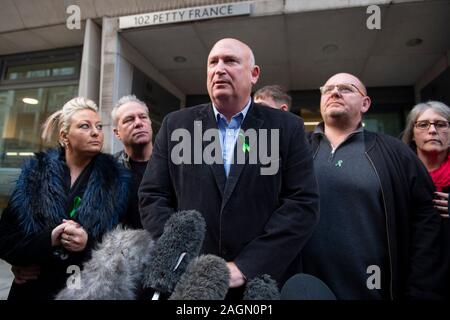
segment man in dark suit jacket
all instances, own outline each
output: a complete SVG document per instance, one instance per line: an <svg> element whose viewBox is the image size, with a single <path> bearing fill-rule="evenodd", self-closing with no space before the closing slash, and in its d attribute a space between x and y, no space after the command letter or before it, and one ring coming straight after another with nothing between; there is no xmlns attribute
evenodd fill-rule
<svg viewBox="0 0 450 320"><path fill-rule="evenodd" d="M174 211L196 209L204 215L207 228L202 252L218 255L226 260L230 271L230 288L242 288L246 280L262 274L269 274L282 285L287 278L298 272L300 251L312 233L318 221L318 196L311 151L306 139L302 120L292 114L261 106L252 102L251 91L259 76L259 67L255 65L253 53L247 45L235 39L222 39L216 43L209 54L207 68L207 85L211 103L177 111L167 115L157 136L152 156L142 181L139 192L141 218L144 228L158 236L162 233L165 222ZM214 137L221 142L213 155L219 161L209 165L204 157L211 143L202 135L209 129L216 133ZM256 139L249 138L244 134L252 129L256 131ZM269 171L261 155L270 155ZM246 157L243 164L236 155L241 152ZM179 154L181 135L184 149ZM195 141L186 141L192 134ZM256 162L252 156L259 156Z"/></svg>

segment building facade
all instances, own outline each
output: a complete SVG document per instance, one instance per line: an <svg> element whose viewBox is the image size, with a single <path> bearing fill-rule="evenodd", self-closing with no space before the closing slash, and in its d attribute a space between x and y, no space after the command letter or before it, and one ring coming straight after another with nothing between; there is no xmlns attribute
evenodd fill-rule
<svg viewBox="0 0 450 320"><path fill-rule="evenodd" d="M177 109L208 101L206 89L206 61L209 50L216 41L225 37L238 38L249 44L262 71L256 89L266 84L279 84L288 89L293 98L292 112L302 117L310 130L320 119L319 106L320 94L318 88L335 72L349 72L359 76L367 86L374 105L364 119L365 127L393 135L400 135L407 113L416 102L434 99L450 104L450 1L429 1L266 0L241 1L213 0L126 0L122 1L100 0L43 0L39 1L1 0L0 7L0 209L5 206L23 159L43 149L39 131L45 118L74 96L87 96L99 104L105 128L105 152L117 152L121 147L112 134L110 112L114 104L121 96L133 93L149 105L155 132L166 114Z"/></svg>

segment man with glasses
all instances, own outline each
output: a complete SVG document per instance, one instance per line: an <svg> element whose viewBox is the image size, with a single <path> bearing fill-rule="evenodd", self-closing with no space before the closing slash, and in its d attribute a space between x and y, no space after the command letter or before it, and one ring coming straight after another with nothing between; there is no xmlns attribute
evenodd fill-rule
<svg viewBox="0 0 450 320"><path fill-rule="evenodd" d="M425 169L414 153L400 141L395 138L365 130L362 124L362 115L369 110L371 102L364 85L357 77L346 73L340 73L331 77L321 89L320 109L323 120L316 128L311 137L316 175L318 180L320 197L320 222L303 251L304 272L317 276L329 286L339 299L401 299L410 298L427 299L440 298L439 291L440 277L437 271L440 254L439 235L440 217L432 207L433 185Z"/></svg>

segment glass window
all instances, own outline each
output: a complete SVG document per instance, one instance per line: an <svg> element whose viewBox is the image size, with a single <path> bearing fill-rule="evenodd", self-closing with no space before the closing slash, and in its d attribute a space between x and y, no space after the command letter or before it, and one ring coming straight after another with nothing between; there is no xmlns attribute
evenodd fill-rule
<svg viewBox="0 0 450 320"><path fill-rule="evenodd" d="M77 61L58 61L60 62L43 63L26 65L12 66L6 67L5 80L11 81L15 81L38 80L44 78L53 78L68 77L76 75L77 69Z"/></svg>
<svg viewBox="0 0 450 320"><path fill-rule="evenodd" d="M403 129L403 120L401 111L393 112L385 112L381 113L369 112L365 115L363 119L363 123L366 129L371 131L384 133L395 137L399 137L401 132Z"/></svg>
<svg viewBox="0 0 450 320"><path fill-rule="evenodd" d="M305 108L300 108L300 115L304 121L305 131L309 132L314 131L314 130L318 123L322 121L321 115L320 112L320 107L315 108L317 109L308 108L304 107Z"/></svg>
<svg viewBox="0 0 450 320"><path fill-rule="evenodd" d="M50 114L59 109L69 100L78 94L78 85L65 85L67 86L45 87L26 89L0 90L0 167L7 168L17 168L21 166L23 159L44 148L40 137L42 124Z"/></svg>

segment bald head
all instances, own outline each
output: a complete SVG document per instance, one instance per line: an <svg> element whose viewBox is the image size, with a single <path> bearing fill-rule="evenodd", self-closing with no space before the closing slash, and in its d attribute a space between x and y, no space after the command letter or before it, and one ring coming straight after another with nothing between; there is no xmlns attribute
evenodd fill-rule
<svg viewBox="0 0 450 320"><path fill-rule="evenodd" d="M338 73L329 78L325 84L325 85L338 84L347 83L355 85L364 95L367 95L367 91L366 88L360 79L353 75L348 73Z"/></svg>
<svg viewBox="0 0 450 320"><path fill-rule="evenodd" d="M231 47L238 49L237 48L241 49L242 54L246 55L248 59L251 66L255 65L255 60L254 55L250 47L246 44L239 40L232 38L225 38L216 42L212 48L209 55L210 57L212 53L222 48ZM208 58L209 61L209 57Z"/></svg>
<svg viewBox="0 0 450 320"><path fill-rule="evenodd" d="M321 114L325 124L325 128L329 127L339 128L343 130L355 130L362 120L363 114L367 112L371 105L371 101L367 94L366 88L360 79L353 75L348 73L338 73L329 78L324 85L321 96L321 105L320 103Z"/></svg>
<svg viewBox="0 0 450 320"><path fill-rule="evenodd" d="M207 87L210 98L218 110L226 116L229 114L232 116L242 110L250 99L252 88L259 78L259 67L255 65L255 61L253 53L249 46L239 40L230 38L226 38L218 41L211 50L208 57L207 70Z"/></svg>

